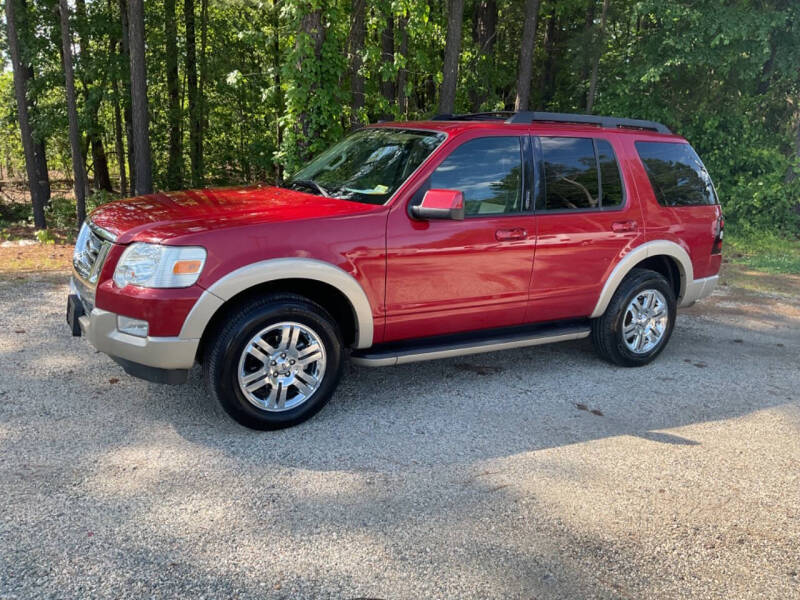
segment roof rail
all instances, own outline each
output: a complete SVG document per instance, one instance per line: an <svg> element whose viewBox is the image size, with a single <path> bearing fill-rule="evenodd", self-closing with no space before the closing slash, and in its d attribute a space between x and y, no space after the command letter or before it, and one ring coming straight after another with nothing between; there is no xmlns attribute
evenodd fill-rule
<svg viewBox="0 0 800 600"><path fill-rule="evenodd" d="M444 114L436 115L432 120L502 120L510 124L530 124L534 122L551 122L595 125L606 128L626 128L652 131L668 134L673 133L664 125L654 121L581 114L546 112L524 111L517 112L511 111L495 111L490 112L459 114Z"/></svg>
<svg viewBox="0 0 800 600"><path fill-rule="evenodd" d="M460 120L488 120L492 119L501 120L506 120L512 117L516 114L514 111L492 111L488 112L484 112L457 114L452 114L448 113L435 115L432 120L437 121Z"/></svg>
<svg viewBox="0 0 800 600"><path fill-rule="evenodd" d="M505 122L510 123L532 123L538 121L542 121L598 125L607 128L627 128L651 130L661 133L671 134L671 131L664 125L654 121L624 118L579 114L524 111L523 111L515 113Z"/></svg>

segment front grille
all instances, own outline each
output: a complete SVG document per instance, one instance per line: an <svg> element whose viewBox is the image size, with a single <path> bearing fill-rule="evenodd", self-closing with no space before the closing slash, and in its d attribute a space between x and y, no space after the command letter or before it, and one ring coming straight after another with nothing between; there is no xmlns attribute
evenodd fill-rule
<svg viewBox="0 0 800 600"><path fill-rule="evenodd" d="M80 232L77 240L73 257L73 265L77 274L86 281L92 284L96 283L98 278L104 261L111 246L110 242L101 238L95 233L87 222L83 226Z"/></svg>

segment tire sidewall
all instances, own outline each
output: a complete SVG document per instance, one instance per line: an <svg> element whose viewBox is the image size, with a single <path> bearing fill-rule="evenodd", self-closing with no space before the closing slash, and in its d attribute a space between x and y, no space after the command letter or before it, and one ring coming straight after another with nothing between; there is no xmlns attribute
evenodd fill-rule
<svg viewBox="0 0 800 600"><path fill-rule="evenodd" d="M646 279L634 286L625 293L620 295L617 305L611 332L613 336L614 349L625 362L633 366L648 364L662 352L669 342L675 323L677 309L675 295L669 284L662 276L655 275ZM628 305L638 295L644 291L653 289L659 291L665 298L667 302L668 319L667 328L658 344L652 349L646 353L635 353L628 348L625 342L623 334L624 321Z"/></svg>
<svg viewBox="0 0 800 600"><path fill-rule="evenodd" d="M247 310L229 327L223 329L219 341L223 343L218 366L211 385L215 385L218 398L224 409L238 422L255 429L277 429L291 426L306 420L321 410L336 388L341 374L342 358L342 348L341 337L336 326L304 303L288 303L257 307ZM310 328L321 338L326 354L326 367L320 387L302 404L286 411L274 412L259 409L246 398L239 387L238 372L241 355L248 342L263 329L282 321L293 321Z"/></svg>

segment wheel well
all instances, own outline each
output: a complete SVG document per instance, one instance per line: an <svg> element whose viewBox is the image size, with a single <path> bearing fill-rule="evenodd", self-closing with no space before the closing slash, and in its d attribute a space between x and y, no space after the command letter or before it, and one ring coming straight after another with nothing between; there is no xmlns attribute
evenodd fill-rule
<svg viewBox="0 0 800 600"><path fill-rule="evenodd" d="M226 317L237 310L240 306L253 298L275 293L293 293L304 297L318 304L327 310L339 325L345 345L350 347L356 340L356 317L351 303L343 293L333 286L319 281L307 279L282 279L268 282L254 286L243 291L228 300L216 311L204 330L198 349L198 361L202 358L204 346L208 336L223 322Z"/></svg>
<svg viewBox="0 0 800 600"><path fill-rule="evenodd" d="M649 257L636 264L634 268L640 268L652 270L658 272L666 278L674 292L677 300L681 295L681 288L682 278L681 271L677 262L674 258L666 255L658 255Z"/></svg>

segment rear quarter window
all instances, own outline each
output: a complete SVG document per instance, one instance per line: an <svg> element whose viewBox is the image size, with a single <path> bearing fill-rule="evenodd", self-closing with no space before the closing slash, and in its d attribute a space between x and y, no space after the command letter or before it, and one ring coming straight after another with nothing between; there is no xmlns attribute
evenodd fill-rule
<svg viewBox="0 0 800 600"><path fill-rule="evenodd" d="M710 177L698 155L690 145L682 143L636 142L636 149L648 175L653 191L660 205L670 207L712 205L718 204L718 199Z"/></svg>

